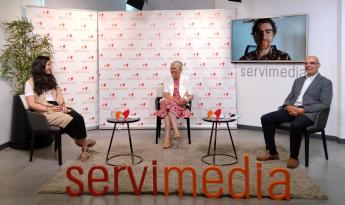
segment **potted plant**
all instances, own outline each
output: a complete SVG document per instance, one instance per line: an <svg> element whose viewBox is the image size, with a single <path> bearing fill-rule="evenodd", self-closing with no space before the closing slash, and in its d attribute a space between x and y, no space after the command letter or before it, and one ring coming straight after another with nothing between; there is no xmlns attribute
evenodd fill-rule
<svg viewBox="0 0 345 205"><path fill-rule="evenodd" d="M12 124L10 144L11 147L21 149L29 149L30 132L26 117L25 110L21 102L19 95L25 94L24 93L25 82L31 77L31 64L36 57L40 55L52 56L53 52L53 47L48 37L33 33L34 28L31 22L27 18L23 17L20 19L2 23L5 27L7 36L6 43L3 47L0 58L0 73L2 78L9 81L13 89L14 94L13 101Z"/></svg>

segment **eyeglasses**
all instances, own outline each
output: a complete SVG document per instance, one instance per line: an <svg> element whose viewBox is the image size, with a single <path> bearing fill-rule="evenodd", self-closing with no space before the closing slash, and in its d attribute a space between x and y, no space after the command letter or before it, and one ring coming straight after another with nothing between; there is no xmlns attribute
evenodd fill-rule
<svg viewBox="0 0 345 205"><path fill-rule="evenodd" d="M314 65L318 64L318 62L304 62L304 65L309 65L307 64Z"/></svg>
<svg viewBox="0 0 345 205"><path fill-rule="evenodd" d="M268 29L263 31L261 30L259 30L255 31L255 35L261 35L265 34L268 35L272 35L273 34L273 30L272 29Z"/></svg>

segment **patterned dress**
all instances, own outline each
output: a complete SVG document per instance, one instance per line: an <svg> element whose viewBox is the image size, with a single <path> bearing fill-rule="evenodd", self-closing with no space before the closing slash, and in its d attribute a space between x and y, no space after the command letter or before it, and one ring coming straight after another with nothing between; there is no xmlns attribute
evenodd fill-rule
<svg viewBox="0 0 345 205"><path fill-rule="evenodd" d="M169 111L174 114L177 118L185 118L190 117L191 113L185 106L181 106L179 105L174 101L166 99L163 99L160 103L160 110L159 110L155 113L158 117L163 118L168 114L168 110ZM178 99L182 98L181 97L179 91L179 80L174 80L174 87L173 98Z"/></svg>

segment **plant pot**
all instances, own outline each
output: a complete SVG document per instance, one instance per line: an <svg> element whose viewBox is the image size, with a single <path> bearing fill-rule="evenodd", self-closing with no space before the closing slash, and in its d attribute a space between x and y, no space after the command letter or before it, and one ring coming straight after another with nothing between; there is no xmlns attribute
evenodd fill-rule
<svg viewBox="0 0 345 205"><path fill-rule="evenodd" d="M30 149L31 137L31 131L29 123L27 118L26 111L22 103L19 95L17 95L13 96L12 120L11 128L10 147L16 149L26 150ZM50 135L40 135L42 136L37 136L35 139L35 149L45 147L50 145L54 139L54 137Z"/></svg>

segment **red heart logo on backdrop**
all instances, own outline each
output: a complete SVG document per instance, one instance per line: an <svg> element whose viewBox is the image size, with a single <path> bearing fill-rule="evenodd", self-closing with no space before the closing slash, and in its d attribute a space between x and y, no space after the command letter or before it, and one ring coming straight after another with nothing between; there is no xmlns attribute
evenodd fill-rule
<svg viewBox="0 0 345 205"><path fill-rule="evenodd" d="M124 117L124 119L128 119L127 118L130 112L130 110L128 109L126 110L122 113Z"/></svg>
<svg viewBox="0 0 345 205"><path fill-rule="evenodd" d="M219 118L221 114L222 110L221 109L217 109L214 113L216 116L216 118Z"/></svg>

